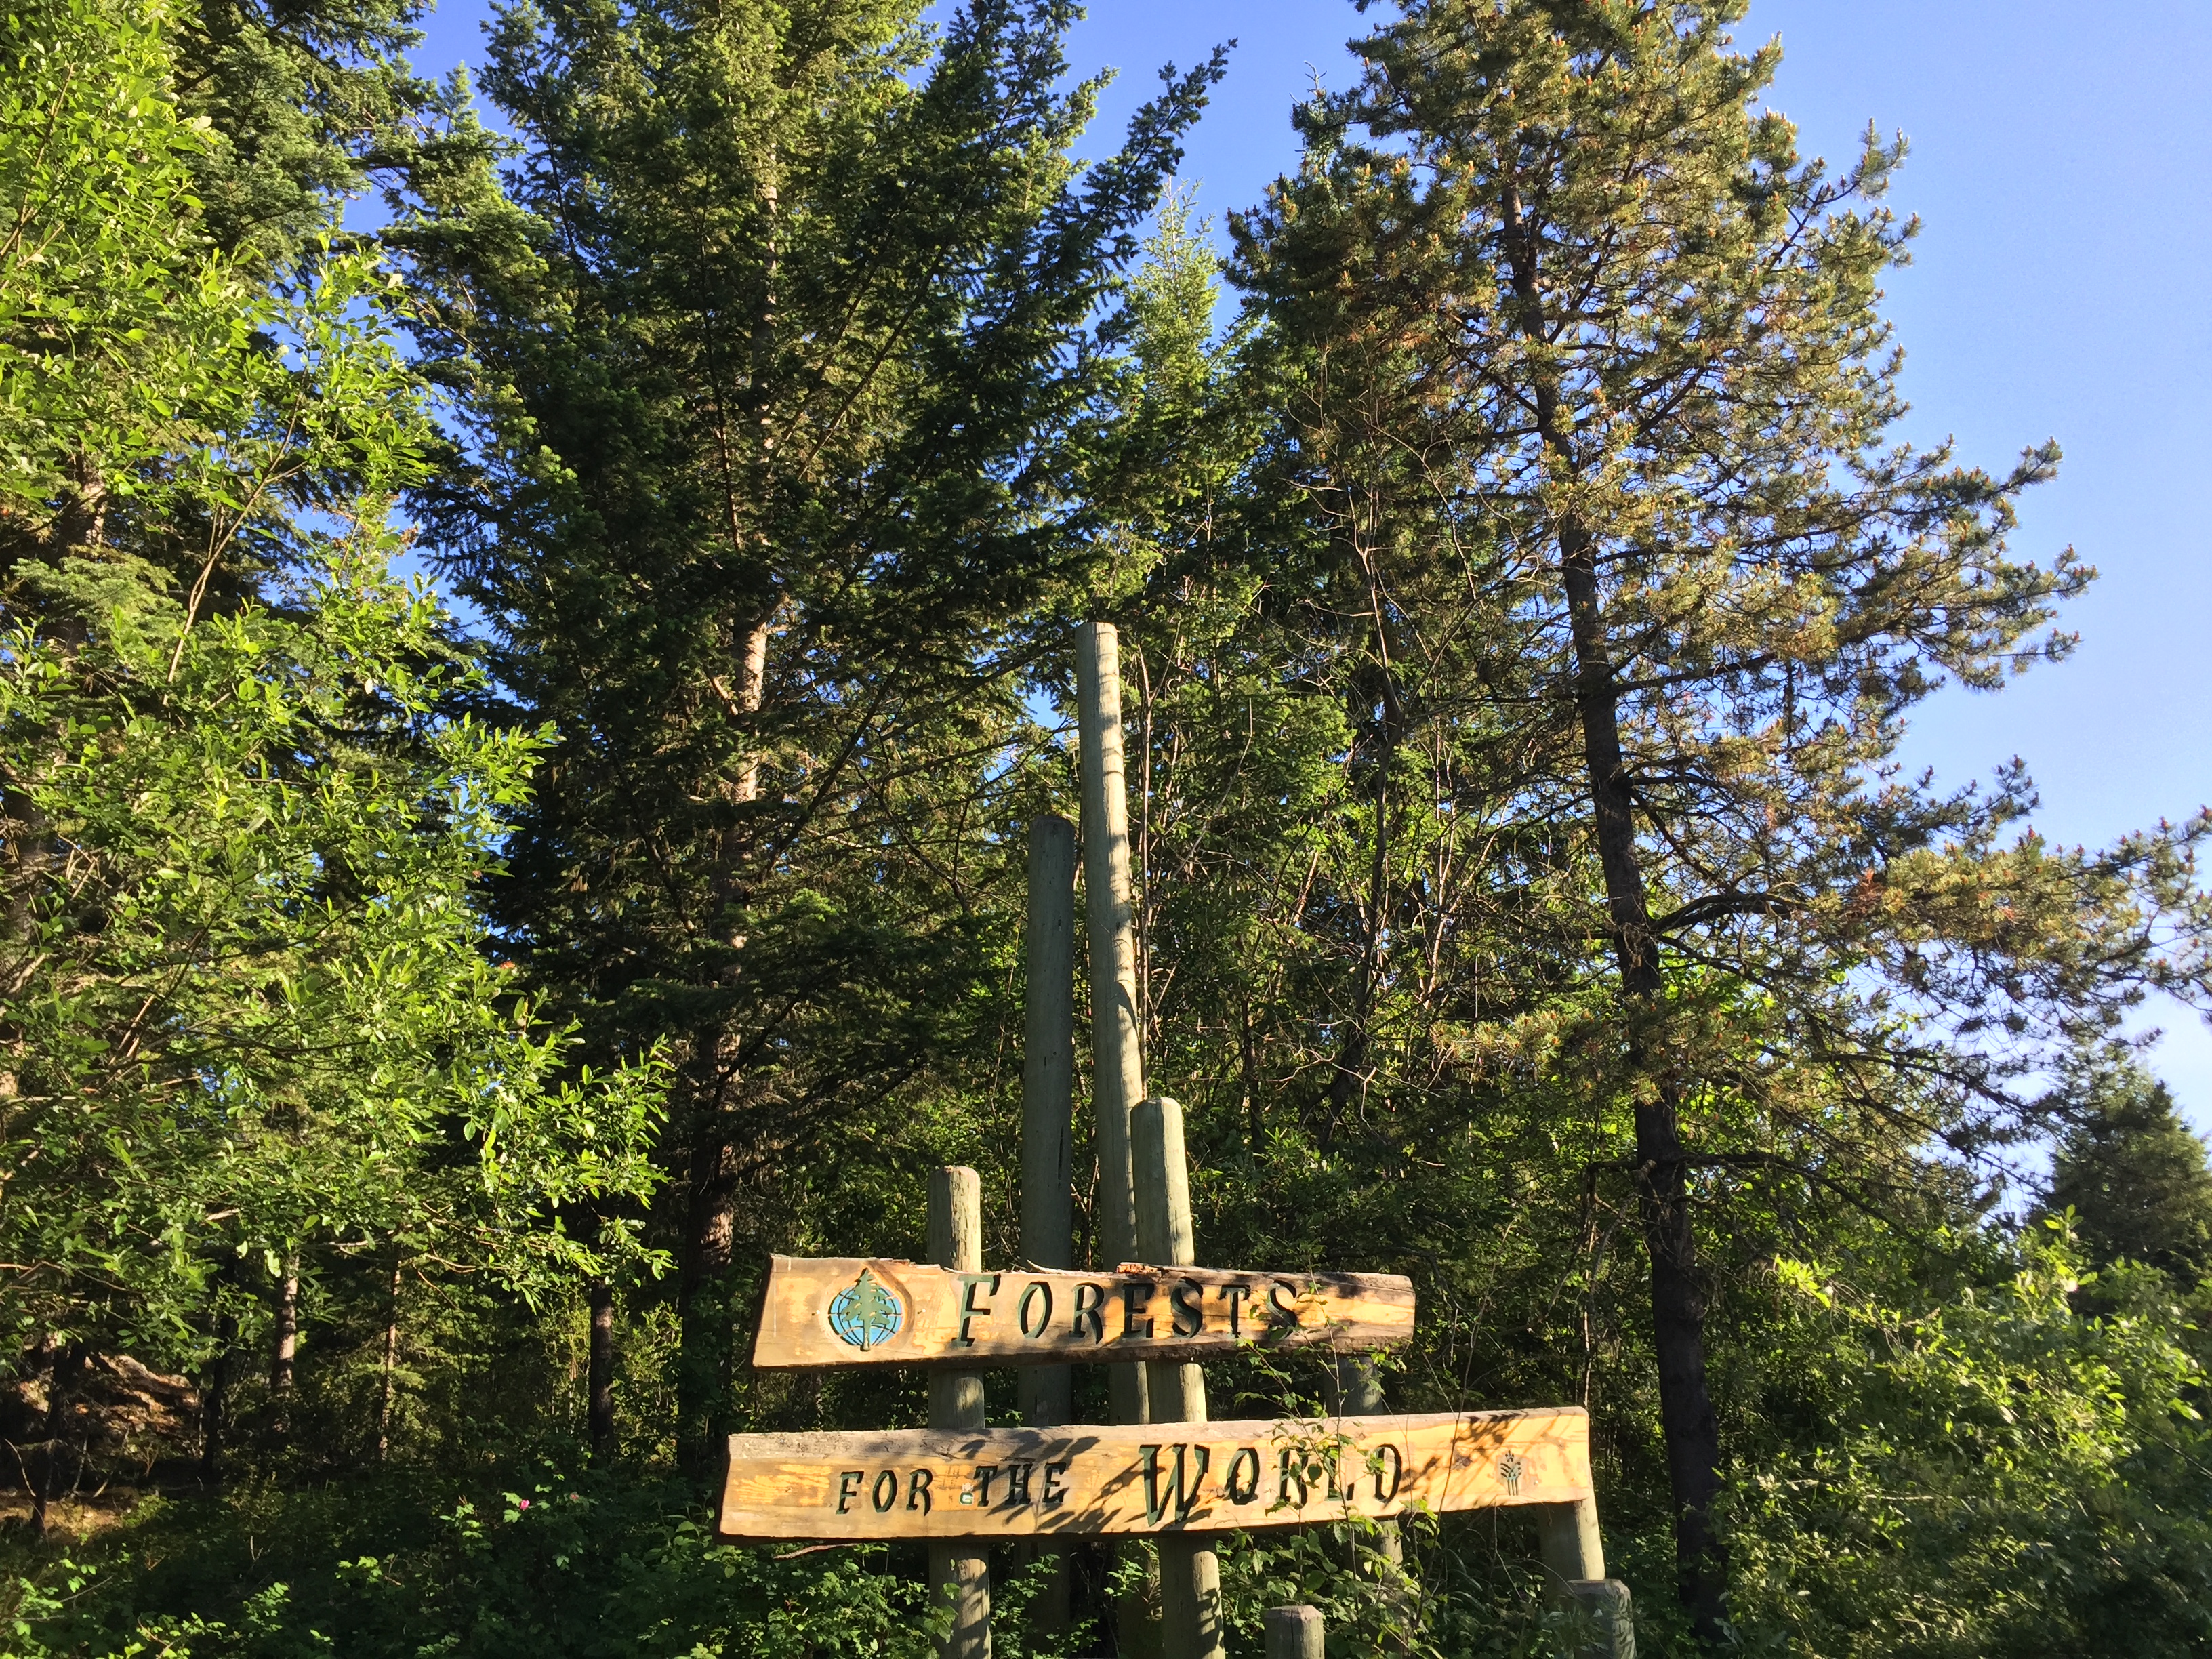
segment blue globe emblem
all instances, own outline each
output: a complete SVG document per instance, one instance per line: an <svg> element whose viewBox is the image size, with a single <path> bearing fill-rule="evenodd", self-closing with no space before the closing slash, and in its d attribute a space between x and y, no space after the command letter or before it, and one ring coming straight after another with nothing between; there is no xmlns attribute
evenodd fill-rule
<svg viewBox="0 0 2212 1659"><path fill-rule="evenodd" d="M903 1323L903 1310L898 1297L865 1267L857 1279L832 1299L827 1314L831 1329L842 1340L865 1352L896 1335Z"/></svg>

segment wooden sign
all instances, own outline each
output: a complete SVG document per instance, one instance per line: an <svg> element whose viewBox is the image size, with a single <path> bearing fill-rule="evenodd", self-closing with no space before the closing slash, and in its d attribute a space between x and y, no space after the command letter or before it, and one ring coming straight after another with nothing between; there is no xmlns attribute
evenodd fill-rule
<svg viewBox="0 0 2212 1659"><path fill-rule="evenodd" d="M1343 1351L1377 1347L1412 1335L1416 1298L1409 1279L1385 1274L1263 1274L1127 1264L1111 1274L1037 1269L998 1273L965 1273L898 1260L807 1259L776 1255L773 1259L751 1363L769 1370L875 1364L981 1365L1207 1358L1252 1346L1321 1346Z"/></svg>
<svg viewBox="0 0 2212 1659"><path fill-rule="evenodd" d="M1512 1412L1030 1429L733 1435L718 1528L726 1538L763 1540L996 1540L1067 1534L1194 1533L1315 1524L1346 1517L1578 1501L1593 1496L1585 1411L1570 1407Z"/></svg>

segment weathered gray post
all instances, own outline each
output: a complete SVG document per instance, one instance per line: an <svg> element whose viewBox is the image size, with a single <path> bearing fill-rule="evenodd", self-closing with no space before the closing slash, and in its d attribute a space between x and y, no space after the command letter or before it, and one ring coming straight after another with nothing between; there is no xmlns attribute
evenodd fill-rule
<svg viewBox="0 0 2212 1659"><path fill-rule="evenodd" d="M1139 1251L1146 1264L1160 1267L1195 1264L1194 1231L1190 1205L1182 1108L1173 1098L1157 1097L1142 1101L1131 1119ZM1224 1650L1218 1567L1216 1553L1195 1538L1163 1534L1159 1539L1164 1659L1215 1659ZM1161 1362L1147 1365L1152 1422L1206 1422L1207 1410L1202 1368L1195 1362Z"/></svg>
<svg viewBox="0 0 2212 1659"><path fill-rule="evenodd" d="M1027 980L1023 1100L1020 1249L1027 1263L1050 1267L1073 1267L1072 1202L1074 826L1063 817L1046 814L1031 822L1028 839ZM1072 1367L1055 1365L1022 1367L1017 1389L1024 1421L1032 1426L1062 1426L1073 1421ZM1054 1571L1030 1603L1030 1620L1042 1631L1064 1631L1069 1618L1070 1589L1065 1556L1054 1554Z"/></svg>
<svg viewBox="0 0 2212 1659"><path fill-rule="evenodd" d="M1582 1650L1581 1659L1635 1659L1634 1632L1629 1589L1623 1582L1607 1579L1595 1500L1589 1498L1574 1504L1536 1505L1542 1559L1558 1582L1561 1601L1586 1612L1595 1623L1594 1638Z"/></svg>
<svg viewBox="0 0 2212 1659"><path fill-rule="evenodd" d="M1587 1498L1574 1504L1536 1505L1540 1530L1540 1547L1546 1566L1561 1580L1569 1583L1602 1579L1605 1576L1605 1564L1595 1500Z"/></svg>
<svg viewBox="0 0 2212 1659"><path fill-rule="evenodd" d="M1361 1416L1380 1414L1385 1410L1384 1395L1372 1356L1359 1352L1336 1354L1334 1362L1339 1416ZM1394 1520L1379 1522L1376 1536L1376 1550L1394 1565L1402 1562L1402 1540L1401 1524Z"/></svg>
<svg viewBox="0 0 2212 1659"><path fill-rule="evenodd" d="M1028 853L1027 981L1023 1093L1019 1247L1028 1264L1061 1268L1073 1267L1072 1170L1074 826L1058 816L1043 816L1030 826ZM1038 1426L1066 1425L1072 1417L1072 1367L1024 1366L1018 1376L1019 1399L1025 1422Z"/></svg>
<svg viewBox="0 0 2212 1659"><path fill-rule="evenodd" d="M1324 1659L1325 1624L1320 1610L1309 1605L1272 1607L1263 1613L1266 1659Z"/></svg>
<svg viewBox="0 0 2212 1659"><path fill-rule="evenodd" d="M1604 1579L1574 1583L1565 1587L1566 1601L1586 1613L1595 1623L1592 1636L1583 1650L1579 1659L1635 1659L1636 1649L1629 1589L1621 1580Z"/></svg>
<svg viewBox="0 0 2212 1659"><path fill-rule="evenodd" d="M1093 1096L1099 1168L1097 1198L1103 1268L1134 1258L1136 1239L1128 1115L1144 1095L1136 978L1135 943L1116 629L1094 622L1080 628L1076 653L1082 787L1085 896L1090 951ZM1134 1364L1110 1367L1109 1385L1113 1420L1127 1425L1148 1421L1144 1370Z"/></svg>
<svg viewBox="0 0 2212 1659"><path fill-rule="evenodd" d="M952 1633L940 1650L945 1659L991 1659L991 1602L988 1555L973 1554L974 1545L933 1544L928 1550L932 1595L951 1600L955 1615ZM938 1265L960 1272L981 1273L982 1262L980 1176L972 1168L944 1165L931 1172L928 1198L928 1255ZM987 1427L982 1377L978 1373L932 1370L929 1379L929 1422L932 1428L979 1429Z"/></svg>

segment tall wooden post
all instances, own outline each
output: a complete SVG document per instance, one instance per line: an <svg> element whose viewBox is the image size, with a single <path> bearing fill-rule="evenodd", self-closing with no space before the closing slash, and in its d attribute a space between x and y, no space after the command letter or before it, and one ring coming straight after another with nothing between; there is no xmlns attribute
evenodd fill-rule
<svg viewBox="0 0 2212 1659"><path fill-rule="evenodd" d="M1020 1249L1027 1263L1047 1267L1073 1267L1072 1145L1073 1133L1074 826L1060 817L1047 815L1030 823L1028 840L1027 978L1021 1156ZM1024 1367L1018 1381L1024 1420L1034 1426L1063 1425L1072 1419L1072 1367L1057 1365Z"/></svg>
<svg viewBox="0 0 2212 1659"><path fill-rule="evenodd" d="M1181 1105L1172 1098L1157 1097L1142 1101L1131 1119L1139 1254L1149 1266L1193 1266L1196 1259ZM1192 1537L1162 1534L1158 1540L1162 1589L1162 1622L1165 1659L1217 1659L1224 1651L1218 1565L1215 1553ZM1207 1412L1202 1368L1194 1361L1148 1364L1152 1422L1206 1422Z"/></svg>
<svg viewBox="0 0 2212 1659"><path fill-rule="evenodd" d="M1093 623L1079 629L1076 651L1085 897L1090 966L1094 1111L1098 1170L1097 1206L1103 1266L1111 1268L1137 1255L1133 1180L1129 1138L1130 1113L1144 1096L1117 631L1113 625ZM1116 1618L1118 1644L1126 1659L1158 1659L1160 1637L1157 1572L1149 1570L1141 1586L1121 1598ZM1116 1424L1140 1424L1150 1420L1144 1365L1127 1364L1109 1366L1110 1416Z"/></svg>
<svg viewBox="0 0 2212 1659"><path fill-rule="evenodd" d="M1547 1567L1561 1580L1569 1583L1605 1578L1605 1563L1595 1499L1586 1499L1573 1504L1537 1506L1541 1553Z"/></svg>
<svg viewBox="0 0 2212 1659"><path fill-rule="evenodd" d="M951 1600L955 1614L952 1633L939 1650L945 1659L990 1659L991 1600L988 1556L973 1553L978 1545L931 1545L929 1553L932 1595ZM974 1169L945 1165L931 1172L928 1198L928 1255L938 1265L960 1272L980 1273L982 1267L980 1179ZM929 1422L932 1428L979 1429L987 1427L982 1377L978 1373L933 1370L929 1379Z"/></svg>
<svg viewBox="0 0 2212 1659"><path fill-rule="evenodd" d="M1046 814L1031 822L1028 839L1027 976L1020 1195L1020 1249L1026 1262L1044 1267L1073 1267L1072 1186L1075 829L1066 818ZM1062 1426L1073 1421L1071 1366L1024 1366L1018 1376L1018 1393L1024 1421L1032 1426ZM1030 1623L1041 1631L1065 1631L1070 1620L1070 1583L1066 1556L1054 1552L1051 1573L1030 1605Z"/></svg>
<svg viewBox="0 0 2212 1659"><path fill-rule="evenodd" d="M1099 1168L1097 1193L1103 1267L1133 1259L1137 1246L1128 1115L1144 1097L1117 633L1113 625L1093 623L1079 629L1076 655L1083 801L1085 896L1090 953L1093 1091ZM1143 1368L1128 1364L1110 1368L1109 1386L1114 1421L1130 1424L1149 1421Z"/></svg>

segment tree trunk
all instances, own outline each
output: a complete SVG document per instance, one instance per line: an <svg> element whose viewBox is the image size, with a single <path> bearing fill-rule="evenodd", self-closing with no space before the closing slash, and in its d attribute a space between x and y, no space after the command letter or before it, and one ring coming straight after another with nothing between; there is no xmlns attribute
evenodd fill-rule
<svg viewBox="0 0 2212 1659"><path fill-rule="evenodd" d="M1585 520L1569 513L1559 521L1558 540L1574 657L1574 691L1623 1002L1627 1051L1632 1069L1653 1085L1635 1106L1636 1183L1650 1270L1650 1291L1662 1425L1674 1512L1679 1593L1698 1637L1710 1644L1721 1638L1726 1560L1711 1516L1719 1482L1720 1447L1705 1357L1705 1294L1697 1261L1680 1120L1681 1083L1663 1056L1653 1054L1650 1030L1663 1012L1664 981L1635 838L1632 793L1621 750L1618 686L1597 574L1597 538ZM1518 188L1508 186L1501 204L1519 329L1531 343L1548 337L1537 264L1540 238L1523 221ZM1540 372L1532 385L1538 434L1560 474L1571 478L1580 471L1571 426L1562 413L1557 382Z"/></svg>
<svg viewBox="0 0 2212 1659"><path fill-rule="evenodd" d="M33 1486L32 1524L34 1532L43 1539L50 1528L52 1506L63 1492L62 1470L66 1447L70 1403L88 1353L82 1344L70 1343L54 1349L51 1365L44 1441Z"/></svg>
<svg viewBox="0 0 2212 1659"><path fill-rule="evenodd" d="M223 1312L215 1322L215 1348L204 1373L201 1395L203 1441L199 1475L204 1485L219 1485L228 1429L232 1353L239 1335L236 1316Z"/></svg>
<svg viewBox="0 0 2212 1659"><path fill-rule="evenodd" d="M296 1255L287 1258L277 1287L273 1312L270 1379L271 1406L270 1427L276 1443L282 1446L289 1434L298 1335L299 1262Z"/></svg>
<svg viewBox="0 0 2212 1659"><path fill-rule="evenodd" d="M1675 1514L1680 1592L1700 1637L1710 1642L1719 1638L1726 1563L1711 1516L1719 1486L1720 1438L1705 1367L1704 1330L1706 1305L1690 1213L1687 1173L1680 1127L1680 1081L1662 1055L1655 1064L1645 1030L1662 1012L1663 981L1635 842L1632 797L1621 752L1618 704L1595 574L1595 538L1571 520L1561 531L1562 562L1577 658L1577 696L1617 963L1624 994L1631 1063L1655 1085L1635 1108L1638 1196L1650 1264L1650 1294L1664 1439Z"/></svg>
<svg viewBox="0 0 2212 1659"><path fill-rule="evenodd" d="M727 1029L720 1023L696 1032L686 1079L693 1122L685 1242L679 1278L680 1344L678 1381L678 1460L697 1480L709 1478L715 1462L731 1381L732 1318L727 1279L733 1256L738 1164ZM773 610L746 630L736 690L729 698L735 719L756 716L763 704L768 650L775 615ZM733 824L717 849L717 869L710 900L719 924L731 915L739 900L739 868L744 826ZM757 798L761 763L757 751L747 754L726 787L732 805L749 805ZM722 982L734 984L745 939L732 930Z"/></svg>
<svg viewBox="0 0 2212 1659"><path fill-rule="evenodd" d="M733 1251L737 1158L718 1103L709 1102L709 1120L700 1127L692 1150L685 1249L680 1268L678 1294L681 1334L678 1380L678 1461L696 1477L705 1479L710 1472L715 1437L726 1407L730 1334L726 1283Z"/></svg>
<svg viewBox="0 0 2212 1659"><path fill-rule="evenodd" d="M587 1381L589 1440L593 1462L605 1462L614 1449L614 1420L612 1391L614 1363L613 1291L611 1282L603 1277L594 1279L590 1287L590 1329Z"/></svg>
<svg viewBox="0 0 2212 1659"><path fill-rule="evenodd" d="M1264 1112L1259 1085L1256 1052L1249 994L1239 988L1239 1059L1242 1099L1240 1103L1245 1122L1250 1158L1256 1162L1262 1155L1265 1136Z"/></svg>
<svg viewBox="0 0 2212 1659"><path fill-rule="evenodd" d="M725 1017L694 1034L687 1090L693 1112L685 1238L679 1270L677 1441L678 1464L702 1483L712 1476L730 1395L732 1312L727 1284L734 1243L737 1165L730 1031ZM752 320L744 398L752 426L748 483L754 508L766 504L771 492L777 331L780 209L777 158L772 149L765 156L761 184L763 276L758 310ZM769 646L781 599L771 592L764 611L746 626L738 646L734 690L718 677L714 682L732 720L744 727L748 746L734 773L718 781L725 801L738 809L757 799L762 763L754 726L764 705ZM728 927L741 897L741 869L751 829L739 811L711 843L709 927ZM731 558L743 563L757 557L764 572L772 565L772 551L741 497L738 465L724 438L724 504ZM732 927L719 983L733 987L745 939Z"/></svg>
<svg viewBox="0 0 2212 1659"><path fill-rule="evenodd" d="M1385 601L1370 552L1356 540L1354 551L1365 577L1370 606L1372 662L1353 678L1349 711L1355 731L1363 731L1371 748L1373 818L1367 902L1351 1015L1333 1060L1328 1114L1318 1139L1322 1157L1328 1156L1341 1122L1364 1097L1370 1077L1374 1009L1385 965L1384 955L1391 915L1389 816L1392 807L1389 775L1407 727L1387 624Z"/></svg>
<svg viewBox="0 0 2212 1659"><path fill-rule="evenodd" d="M402 1262L396 1246L389 1286L386 1327L384 1340L376 1426L374 1460L380 1465L386 1462L389 1452L391 1423L395 1395L395 1377L398 1346Z"/></svg>

